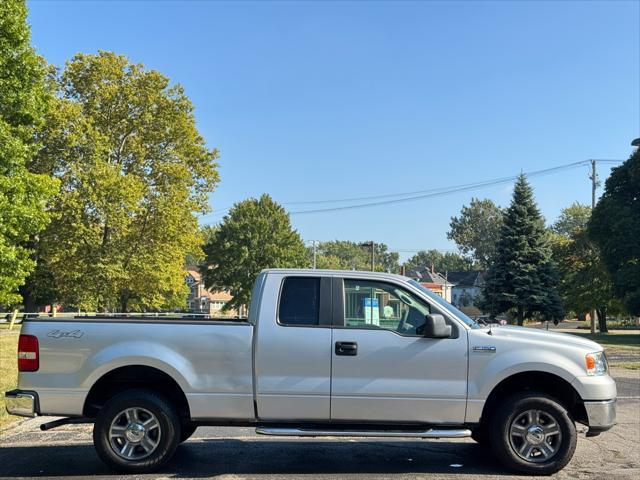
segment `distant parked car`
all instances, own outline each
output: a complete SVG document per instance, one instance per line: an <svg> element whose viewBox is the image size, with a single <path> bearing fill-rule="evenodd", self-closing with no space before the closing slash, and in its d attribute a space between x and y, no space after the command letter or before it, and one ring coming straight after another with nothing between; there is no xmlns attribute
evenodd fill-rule
<svg viewBox="0 0 640 480"><path fill-rule="evenodd" d="M507 319L503 317L499 317L493 318L489 315L481 315L472 317L474 321L481 325L487 326L492 325L496 325L500 326L507 325Z"/></svg>

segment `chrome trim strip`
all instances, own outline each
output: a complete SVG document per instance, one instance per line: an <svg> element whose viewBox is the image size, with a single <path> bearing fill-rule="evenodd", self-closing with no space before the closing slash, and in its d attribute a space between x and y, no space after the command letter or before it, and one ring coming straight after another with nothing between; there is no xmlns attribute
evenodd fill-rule
<svg viewBox="0 0 640 480"><path fill-rule="evenodd" d="M420 431L384 430L379 431L355 430L313 430L293 428L258 427L255 432L262 435L283 436L291 436L314 437L320 436L341 437L398 437L421 438L465 438L471 436L471 431L467 429L432 429Z"/></svg>
<svg viewBox="0 0 640 480"><path fill-rule="evenodd" d="M33 318L25 319L24 322L36 323L40 322L45 323L109 323L118 324L122 323L143 324L186 324L209 325L230 325L249 326L247 319L231 320L220 320L179 318L147 317L141 318L137 317L123 318L92 317L82 318L50 317L52 318Z"/></svg>

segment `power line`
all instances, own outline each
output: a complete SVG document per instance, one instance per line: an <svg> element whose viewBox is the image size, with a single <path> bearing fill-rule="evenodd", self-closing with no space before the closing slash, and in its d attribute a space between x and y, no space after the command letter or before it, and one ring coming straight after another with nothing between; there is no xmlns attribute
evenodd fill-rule
<svg viewBox="0 0 640 480"><path fill-rule="evenodd" d="M424 251L437 251L441 253L457 253L460 251L455 248L446 249L438 248L394 248L390 246L387 246L389 252L414 253ZM314 242L316 247L320 247L324 244L331 243L336 240L332 239L326 240L313 240L308 239L304 240L304 244L311 244L311 248L313 248ZM376 242L376 245L384 244L380 242ZM361 246L363 245L357 242L353 242Z"/></svg>
<svg viewBox="0 0 640 480"><path fill-rule="evenodd" d="M352 197L339 199L317 200L286 202L280 204L284 206L297 205L329 204L330 203L339 203L387 198L401 197L411 195L436 192L450 188L451 187L438 187L429 189L410 192L404 192L389 194L360 197ZM212 215L218 215L228 211L233 207L227 207L211 214Z"/></svg>
<svg viewBox="0 0 640 480"><path fill-rule="evenodd" d="M421 190L369 196L335 199L283 202L282 205L307 205L350 202L357 201L391 199L391 200L371 202L360 204L290 212L291 215L319 213L371 207L417 200L466 191L511 182L516 179L517 175L446 187L437 187ZM594 160L589 159L527 173L527 177L533 177L551 174L589 164ZM606 163L621 163L623 160L603 159L598 159L595 161ZM227 207L211 214L213 216L222 215L233 207Z"/></svg>
<svg viewBox="0 0 640 480"><path fill-rule="evenodd" d="M449 187L438 191L398 199L366 203L354 205L289 212L291 215L295 215L339 211L364 208L401 203L436 197L456 193L512 182L518 178L518 175L514 175L470 184L466 184ZM592 160L581 161L531 172L525 173L529 177L535 177L547 175L586 165Z"/></svg>
<svg viewBox="0 0 640 480"><path fill-rule="evenodd" d="M354 197L338 199L301 201L281 203L283 205L299 205L312 204L337 203L387 198L409 196L435 192L455 187L436 187L424 190L370 196L360 197ZM585 164L592 161L607 163L621 163L623 160L601 159L590 159L547 169L549 171L571 166ZM460 185L456 187L469 186L474 185L478 182L473 183ZM510 180L514 177L503 177L504 180ZM489 181L496 181L501 179L495 179Z"/></svg>
<svg viewBox="0 0 640 480"><path fill-rule="evenodd" d="M423 251L436 251L440 253L457 253L460 251L456 249L438 249L432 248L410 249L396 249L389 247L389 251L391 252L406 253L417 253Z"/></svg>

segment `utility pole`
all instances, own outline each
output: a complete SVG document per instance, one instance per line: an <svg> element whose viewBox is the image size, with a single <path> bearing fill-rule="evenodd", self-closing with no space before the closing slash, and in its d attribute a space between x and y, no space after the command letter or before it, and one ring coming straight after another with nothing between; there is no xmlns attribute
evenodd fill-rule
<svg viewBox="0 0 640 480"><path fill-rule="evenodd" d="M592 182L592 196L591 207L593 212L596 202L596 192L598 184L598 178L596 170L596 160L591 159L591 173L589 177ZM596 312L593 308L590 313L590 332L595 335L596 329Z"/></svg>
<svg viewBox="0 0 640 480"><path fill-rule="evenodd" d="M375 271L375 243L372 239L371 244L371 270L372 272Z"/></svg>
<svg viewBox="0 0 640 480"><path fill-rule="evenodd" d="M316 240L312 240L313 252L313 269L316 269L317 259L317 245Z"/></svg>
<svg viewBox="0 0 640 480"><path fill-rule="evenodd" d="M372 239L372 241L359 244L359 246L364 247L371 247L371 271L375 271L375 243Z"/></svg>
<svg viewBox="0 0 640 480"><path fill-rule="evenodd" d="M444 277L445 281L444 285L443 296L444 300L449 302L451 304L453 299L447 299L448 281L448 270L445 270L445 275Z"/></svg>
<svg viewBox="0 0 640 480"><path fill-rule="evenodd" d="M596 160L591 160L592 171L591 172L590 176L589 176L592 181L592 201L591 205L592 207L592 211L595 207L596 201L596 191L598 184L598 179L596 171Z"/></svg>

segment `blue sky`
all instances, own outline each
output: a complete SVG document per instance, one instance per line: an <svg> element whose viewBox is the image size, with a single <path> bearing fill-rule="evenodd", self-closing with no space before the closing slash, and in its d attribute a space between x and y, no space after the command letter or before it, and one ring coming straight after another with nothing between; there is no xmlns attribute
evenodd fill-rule
<svg viewBox="0 0 640 480"><path fill-rule="evenodd" d="M640 3L631 1L509 2L257 2L30 2L33 44L48 61L60 67L77 52L115 51L161 72L183 85L195 105L198 127L210 146L220 148L221 183L210 199L215 212L245 198L267 192L280 202L336 199L415 191L492 179L593 158L626 159L631 152L630 141L640 134ZM450 218L474 195L508 205L512 185L502 185L437 198L357 210L292 216L292 223L305 240L353 239L386 242L392 250L456 249L446 237ZM573 201L591 202L587 166L531 180L540 207L548 222ZM211 224L222 217L216 212L201 220ZM308 205L286 205L290 211L313 208ZM611 165L600 166L601 177L605 177Z"/></svg>

